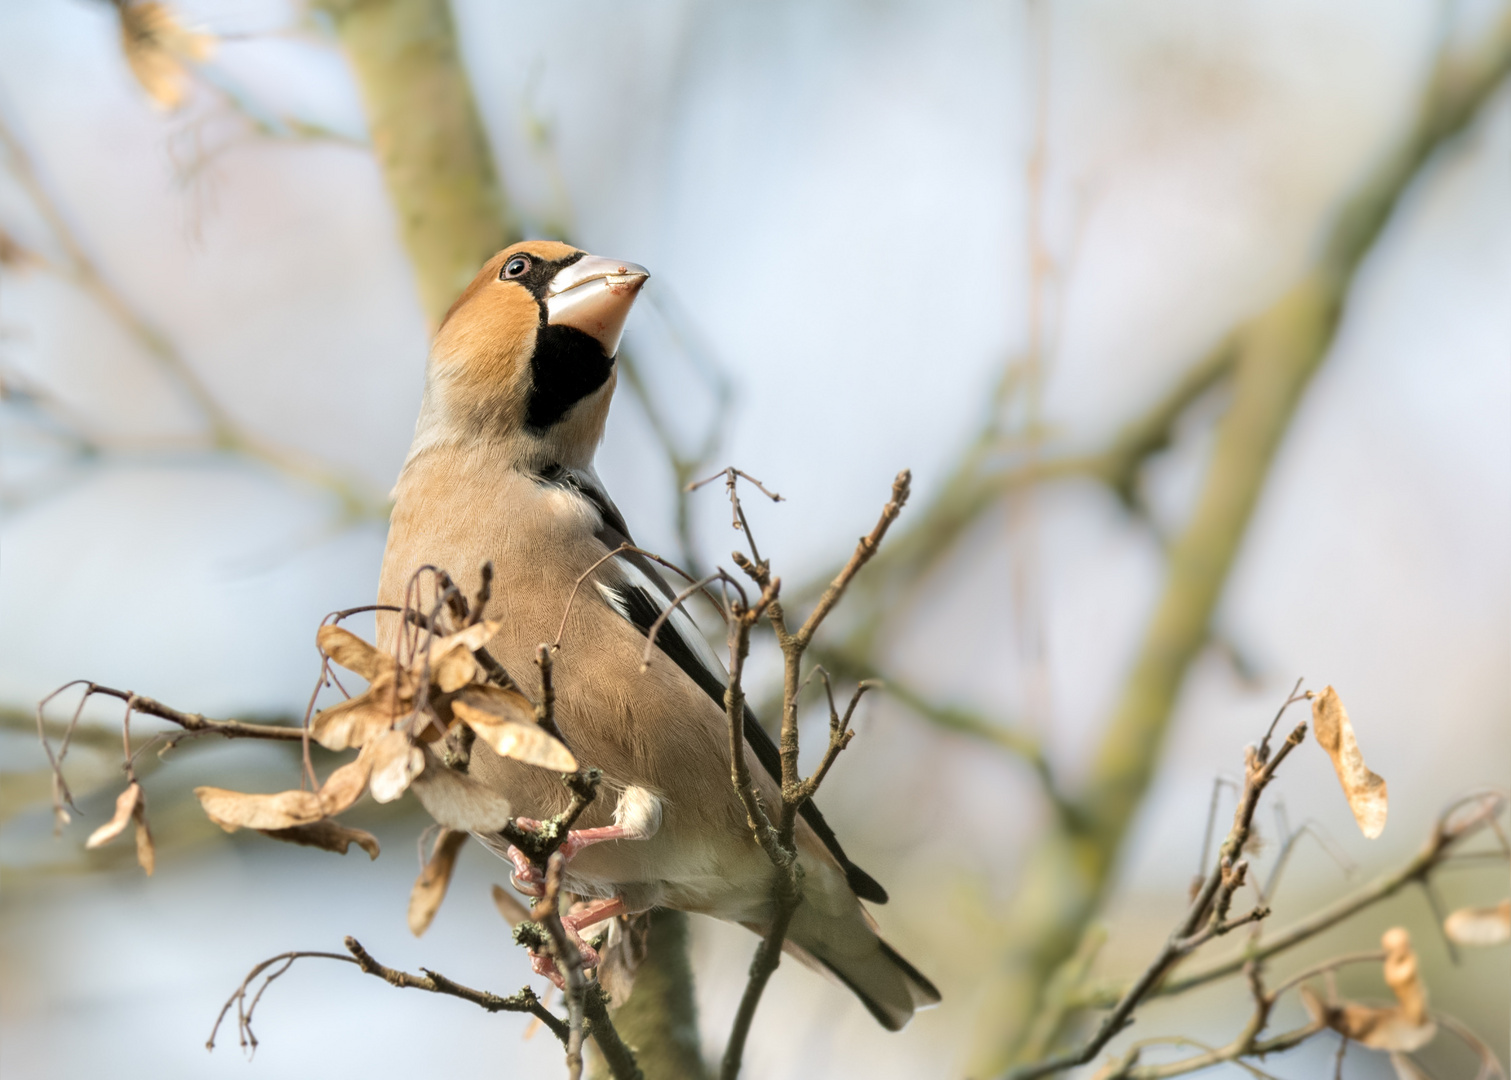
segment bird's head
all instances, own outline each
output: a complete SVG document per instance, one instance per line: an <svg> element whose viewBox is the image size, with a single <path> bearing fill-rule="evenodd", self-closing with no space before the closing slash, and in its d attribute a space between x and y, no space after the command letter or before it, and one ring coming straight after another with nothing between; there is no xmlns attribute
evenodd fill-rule
<svg viewBox="0 0 1511 1080"><path fill-rule="evenodd" d="M639 265L589 255L564 243L524 240L490 258L448 312L432 345L418 442L500 440L510 443L523 464L537 465L552 461L572 466L588 466L603 431L616 378L615 357L630 308L649 274Z"/></svg>

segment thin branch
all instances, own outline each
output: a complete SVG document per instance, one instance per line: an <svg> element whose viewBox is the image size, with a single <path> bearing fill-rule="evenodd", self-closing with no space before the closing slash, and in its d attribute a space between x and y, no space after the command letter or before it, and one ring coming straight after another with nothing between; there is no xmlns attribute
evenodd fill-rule
<svg viewBox="0 0 1511 1080"><path fill-rule="evenodd" d="M527 1013L534 1016L565 1043L567 1035L566 1025L543 1005L528 986L508 998L463 986L434 971L422 968L422 977L384 966L373 958L354 937L347 936L344 943L350 955L326 952L300 951L287 952L261 962L252 969L222 1007L205 1046L213 1051L218 1032L232 1006L236 1007L239 1042L243 1049L255 1051L257 1041L251 1026L256 1006L271 982L286 972L299 959L327 959L355 964L364 973L378 977L396 987L417 989L458 998L476 1005L491 1013L506 1012ZM279 964L252 996L248 999L251 986L258 976Z"/></svg>
<svg viewBox="0 0 1511 1080"><path fill-rule="evenodd" d="M716 581L722 581L732 586L743 594L743 590L737 580L723 570L717 568L713 573L693 583L672 598L646 631L647 642L641 659L641 672L647 670L652 656L658 644L658 639L661 629L683 602L696 593L702 592L706 595L707 586Z"/></svg>
<svg viewBox="0 0 1511 1080"><path fill-rule="evenodd" d="M724 477L726 490L731 504L732 526L735 530L743 532L750 546L752 560L758 564L762 561L737 491L738 480L743 478L774 502L785 501L783 496L769 490L757 479L741 470L731 466L702 480L686 484L681 490L684 495L693 493L720 477Z"/></svg>
<svg viewBox="0 0 1511 1080"><path fill-rule="evenodd" d="M174 343L109 283L67 221L67 217L46 188L21 139L0 116L0 142L9 168L42 218L63 253L63 264L43 263L87 294L133 338L166 377L183 393L203 419L208 430L204 449L234 454L259 463L290 478L331 493L341 502L343 519L351 521L387 519L388 499L364 484L298 452L263 439L241 426L217 399Z"/></svg>
<svg viewBox="0 0 1511 1080"><path fill-rule="evenodd" d="M566 1024L544 1007L532 990L528 987L506 998L488 991L480 991L464 986L428 968L420 968L424 976L417 976L382 965L353 937L344 938L345 945L363 972L381 978L395 987L417 989L458 998L476 1005L491 1013L500 1011L528 1013L538 1019L559 1039L566 1041Z"/></svg>
<svg viewBox="0 0 1511 1080"><path fill-rule="evenodd" d="M1453 816L1465 802L1457 801L1443 812L1423 847L1407 862L1351 895L1246 948L1239 956L1163 984L1157 991L1158 996L1172 996L1241 972L1247 962L1262 962L1300 944L1399 892L1402 888L1425 879L1465 840L1488 828L1507 803L1499 792L1486 792L1475 796L1474 810L1461 821ZM1087 991L1075 1004L1096 1007L1111 1004L1126 994L1128 989L1104 986Z"/></svg>
<svg viewBox="0 0 1511 1080"><path fill-rule="evenodd" d="M1029 1080L1052 1075L1090 1062L1117 1035L1132 1022L1134 1010L1153 993L1177 962L1211 939L1264 916L1269 912L1260 908L1239 919L1226 920L1226 910L1234 891L1243 883L1247 864L1238 858L1251 834L1253 818L1261 797L1281 763L1304 738L1307 726L1305 722L1298 725L1268 760L1262 760L1259 750L1251 747L1247 755L1244 785L1232 828L1220 849L1218 863L1209 873L1183 918L1158 954L1102 1020L1093 1036L1078 1050L1010 1071L1010 1080Z"/></svg>
<svg viewBox="0 0 1511 1080"><path fill-rule="evenodd" d="M806 648L819 627L838 602L858 573L875 555L881 542L891 525L898 517L910 494L911 472L905 469L894 479L891 499L884 508L880 518L870 534L860 539L850 559L829 584L796 636L802 648Z"/></svg>
<svg viewBox="0 0 1511 1080"><path fill-rule="evenodd" d="M800 806L813 796L841 752L848 747L855 733L849 726L859 702L867 691L882 685L879 681L866 680L858 683L843 715L836 710L828 672L821 667L815 669L821 677L826 693L830 715L830 740L820 765L808 779L800 784Z"/></svg>
<svg viewBox="0 0 1511 1080"><path fill-rule="evenodd" d="M299 741L303 738L301 727L251 723L234 720L216 720L197 713L185 713L152 698L86 681L86 696L97 695L113 697L128 703L134 711L169 721L194 734L214 734L229 738L247 738L286 741Z"/></svg>
<svg viewBox="0 0 1511 1080"><path fill-rule="evenodd" d="M759 796L746 756L746 742L744 733L746 700L743 685L744 664L748 656L750 635L760 617L778 597L781 579L767 581L755 606L747 609L742 599L733 601L728 632L730 661L725 700L732 780L746 812L748 827L772 863L781 867L784 857L778 834Z"/></svg>

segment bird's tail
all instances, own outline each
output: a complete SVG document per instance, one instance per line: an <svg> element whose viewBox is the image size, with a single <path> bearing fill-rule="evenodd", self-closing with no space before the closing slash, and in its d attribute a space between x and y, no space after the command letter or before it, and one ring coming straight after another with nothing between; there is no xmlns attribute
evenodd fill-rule
<svg viewBox="0 0 1511 1080"><path fill-rule="evenodd" d="M797 957L831 973L856 995L878 1021L889 1030L896 1031L905 1026L916 1010L937 1004L942 998L933 984L879 936L868 914L852 898L838 910L824 910L830 906L806 900L798 907L789 930L788 942Z"/></svg>

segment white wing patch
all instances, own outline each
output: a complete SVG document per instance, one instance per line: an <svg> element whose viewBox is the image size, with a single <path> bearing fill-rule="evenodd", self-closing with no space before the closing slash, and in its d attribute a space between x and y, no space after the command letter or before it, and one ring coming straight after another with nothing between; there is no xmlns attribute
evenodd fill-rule
<svg viewBox="0 0 1511 1080"><path fill-rule="evenodd" d="M686 643L698 663L721 684L727 683L727 671L696 623L681 604L671 614L665 624ZM669 601L659 584L650 578L630 560L620 557L612 560L615 570L619 572L630 586L639 588L649 597L659 613L665 613ZM598 590L618 613L631 622L635 620L624 597L614 589L601 583L597 583Z"/></svg>

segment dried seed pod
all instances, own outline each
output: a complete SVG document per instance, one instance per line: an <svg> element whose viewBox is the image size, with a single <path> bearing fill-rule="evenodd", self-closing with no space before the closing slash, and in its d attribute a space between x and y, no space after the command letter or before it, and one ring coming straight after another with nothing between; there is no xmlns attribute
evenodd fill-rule
<svg viewBox="0 0 1511 1080"><path fill-rule="evenodd" d="M1351 723L1341 700L1332 686L1313 698L1313 726L1317 741L1329 755L1355 818L1365 837L1373 839L1379 836L1385 827L1388 807L1388 794L1386 782L1366 767Z"/></svg>
<svg viewBox="0 0 1511 1080"><path fill-rule="evenodd" d="M433 919L446 894L459 851L468 838L467 832L443 828L437 838L430 858L412 888L407 917L409 928L416 937L423 935Z"/></svg>
<svg viewBox="0 0 1511 1080"><path fill-rule="evenodd" d="M195 794L209 818L227 832L233 832L240 828L275 830L314 823L324 816L318 795L307 791L288 791L271 794L251 794L204 786L195 789Z"/></svg>

